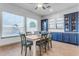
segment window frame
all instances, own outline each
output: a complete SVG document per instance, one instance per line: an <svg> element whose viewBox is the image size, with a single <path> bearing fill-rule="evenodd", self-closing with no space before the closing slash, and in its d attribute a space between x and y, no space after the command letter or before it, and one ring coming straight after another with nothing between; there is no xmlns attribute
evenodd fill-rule
<svg viewBox="0 0 79 59"><path fill-rule="evenodd" d="M23 16L24 17L23 22L24 20L24 32L27 32L27 18L29 18L31 17ZM1 39L3 39L15 37L19 37L19 35L6 36L2 36L2 32L1 34ZM36 19L32 18L30 18L36 20L37 22L37 31L38 29L38 21ZM15 15L21 16L21 15L13 13L10 13ZM2 30L3 32L3 18L2 20ZM2 12L6 12L8 11L4 11ZM2 16L4 15L2 14L1 14ZM9 13L11 12L7 12Z"/></svg>
<svg viewBox="0 0 79 59"><path fill-rule="evenodd" d="M56 29L56 20L54 19L50 19L48 22L48 29ZM50 24L52 26L53 25L55 27L50 28Z"/></svg>
<svg viewBox="0 0 79 59"><path fill-rule="evenodd" d="M56 29L64 29L64 18L59 18L56 20ZM63 27L59 27L57 26L58 24L62 24ZM58 19L59 19L59 20L58 21Z"/></svg>
<svg viewBox="0 0 79 59"><path fill-rule="evenodd" d="M28 22L27 18L28 19L32 19L32 22L33 20L37 22L36 27L37 30L36 31L38 30L38 21L36 19L28 17L26 17L26 27L26 29L28 25L27 24L27 20ZM29 32L27 28L26 31L27 32ZM31 30L30 32L32 32ZM29 28L30 28L30 27L29 26Z"/></svg>
<svg viewBox="0 0 79 59"><path fill-rule="evenodd" d="M48 22L48 24L49 28L47 29L64 29L64 24L64 18L56 18L58 19L50 19ZM63 27L61 27L61 28L56 25L61 24L63 25ZM50 28L50 24L52 27L54 24L55 27L54 28ZM62 19L63 19L62 21L61 19Z"/></svg>
<svg viewBox="0 0 79 59"><path fill-rule="evenodd" d="M4 34L2 33L1 32L1 39L10 38L15 37L19 37L19 34L17 35L18 34L14 35L9 36L11 35L5 36L2 35ZM26 16L24 16L17 14L5 11L4 10L1 15L2 15L2 17L3 17L3 13L4 12L8 13L19 16L22 16L24 19L23 18L24 23L25 23L25 17ZM2 18L2 31L3 32L3 19L4 18ZM25 25L25 24L24 25L23 23L24 26L23 27L25 28ZM25 30L25 29L24 29L24 30Z"/></svg>

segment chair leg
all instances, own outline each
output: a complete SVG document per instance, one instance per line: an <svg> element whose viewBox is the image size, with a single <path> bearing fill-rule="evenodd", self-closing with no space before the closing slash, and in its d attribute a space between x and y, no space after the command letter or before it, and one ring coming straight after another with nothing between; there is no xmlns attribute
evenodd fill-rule
<svg viewBox="0 0 79 59"><path fill-rule="evenodd" d="M52 47L52 41L50 41L51 49Z"/></svg>
<svg viewBox="0 0 79 59"><path fill-rule="evenodd" d="M30 52L30 57L31 55L31 45L29 48Z"/></svg>
<svg viewBox="0 0 79 59"><path fill-rule="evenodd" d="M22 56L23 49L23 45L21 45L21 54Z"/></svg>
<svg viewBox="0 0 79 59"><path fill-rule="evenodd" d="M47 44L49 50L50 49L49 45L50 47L49 42L49 40Z"/></svg>
<svg viewBox="0 0 79 59"><path fill-rule="evenodd" d="M40 57L42 55L41 52L41 46L39 46L40 50Z"/></svg>
<svg viewBox="0 0 79 59"><path fill-rule="evenodd" d="M46 47L46 43L45 46L45 54L47 52Z"/></svg>
<svg viewBox="0 0 79 59"><path fill-rule="evenodd" d="M27 53L27 47L25 47L25 57Z"/></svg>

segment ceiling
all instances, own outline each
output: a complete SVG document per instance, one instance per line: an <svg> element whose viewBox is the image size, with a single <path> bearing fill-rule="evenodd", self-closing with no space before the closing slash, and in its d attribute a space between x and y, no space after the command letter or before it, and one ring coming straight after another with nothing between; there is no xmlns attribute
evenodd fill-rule
<svg viewBox="0 0 79 59"><path fill-rule="evenodd" d="M44 9L39 9L35 10L35 8L37 5L37 3L17 3L14 5L16 5L28 10L41 16L49 15L50 14L62 11L68 8L70 8L78 4L76 3L48 3L49 6L50 4L52 11L49 11L49 9L43 10Z"/></svg>

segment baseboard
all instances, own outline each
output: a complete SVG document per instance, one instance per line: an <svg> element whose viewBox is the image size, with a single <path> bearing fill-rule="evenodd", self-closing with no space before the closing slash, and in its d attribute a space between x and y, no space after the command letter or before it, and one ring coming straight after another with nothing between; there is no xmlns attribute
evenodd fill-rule
<svg viewBox="0 0 79 59"><path fill-rule="evenodd" d="M12 43L4 45L0 45L0 47L3 47L16 44L20 44L20 42L15 42L13 43Z"/></svg>

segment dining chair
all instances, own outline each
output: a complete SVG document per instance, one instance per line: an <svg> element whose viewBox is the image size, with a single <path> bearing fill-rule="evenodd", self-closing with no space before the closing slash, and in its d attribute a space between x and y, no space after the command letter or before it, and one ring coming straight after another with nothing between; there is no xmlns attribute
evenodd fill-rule
<svg viewBox="0 0 79 59"><path fill-rule="evenodd" d="M46 53L47 51L47 49L46 49L48 45L48 34L46 33L41 35L45 37L41 37L44 38L44 48Z"/></svg>
<svg viewBox="0 0 79 59"><path fill-rule="evenodd" d="M20 34L21 42L21 55L23 51L23 46L25 49L25 57L27 53L27 49L28 47L30 51L31 51L31 47L33 44L33 42L28 40L26 40L26 35L24 34ZM31 53L31 52L30 52L30 53Z"/></svg>
<svg viewBox="0 0 79 59"><path fill-rule="evenodd" d="M46 43L48 47L48 50L51 46L52 49L52 41L51 36L52 38L51 33L47 32L45 32L41 33L47 37L45 39L48 41Z"/></svg>
<svg viewBox="0 0 79 59"><path fill-rule="evenodd" d="M41 33L39 31L35 31L34 33L35 35L39 35Z"/></svg>
<svg viewBox="0 0 79 59"><path fill-rule="evenodd" d="M26 32L26 35L32 35L32 33L30 32Z"/></svg>
<svg viewBox="0 0 79 59"><path fill-rule="evenodd" d="M47 36L48 42L48 50L50 46L52 49L52 44L51 33L48 33L48 38Z"/></svg>
<svg viewBox="0 0 79 59"><path fill-rule="evenodd" d="M47 36L45 35L41 35L41 39L35 43L37 44L35 45L39 46L40 51L40 55L42 55L41 53L42 51L43 46L46 53L47 40Z"/></svg>
<svg viewBox="0 0 79 59"><path fill-rule="evenodd" d="M51 36L52 38L51 33L45 32L44 32L41 34L45 36L45 52L47 52L47 49L46 48L50 49L51 47L52 49L52 41Z"/></svg>

